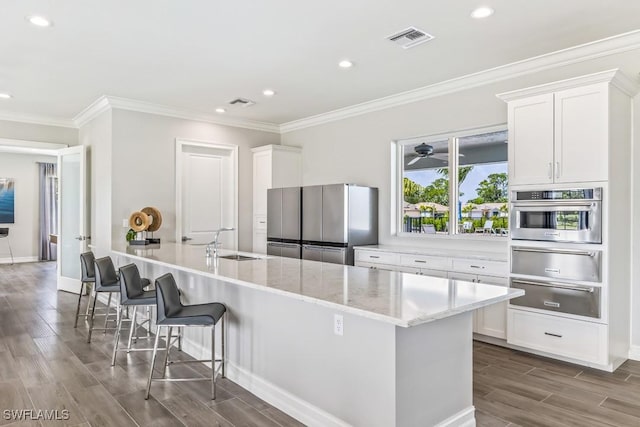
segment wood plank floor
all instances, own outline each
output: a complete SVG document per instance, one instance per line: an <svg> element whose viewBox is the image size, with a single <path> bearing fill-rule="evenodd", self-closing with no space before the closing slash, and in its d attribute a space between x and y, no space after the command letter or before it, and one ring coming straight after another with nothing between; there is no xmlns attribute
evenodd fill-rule
<svg viewBox="0 0 640 427"><path fill-rule="evenodd" d="M0 425L23 426L63 425L72 426L166 426L277 427L302 426L298 422L229 380L220 380L217 401L209 401L209 382L154 383L150 400L146 402L143 397L150 354L146 353L120 353L116 367L110 367L111 333L95 332L92 344L86 344L87 326L81 320L77 329L72 328L77 296L55 290L55 265L51 263L13 265L0 265L0 409L69 410L70 420L56 422L42 421L33 422L9 420L0 415ZM598 371L476 342L474 346L474 401L478 426L640 426L640 362L627 362L612 375ZM183 365L172 369L175 375L206 376L209 370L200 365ZM176 353L177 357L187 358L185 354Z"/></svg>

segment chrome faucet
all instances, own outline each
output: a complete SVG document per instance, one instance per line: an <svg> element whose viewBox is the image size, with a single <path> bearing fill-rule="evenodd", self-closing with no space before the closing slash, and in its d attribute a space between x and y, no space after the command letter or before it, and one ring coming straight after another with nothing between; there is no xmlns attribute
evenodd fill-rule
<svg viewBox="0 0 640 427"><path fill-rule="evenodd" d="M207 259L212 257L217 258L218 254L219 242L218 243L219 237L221 232L226 231L234 231L236 228L228 227L223 227L217 230L216 229L214 236L214 240L207 244L206 249L206 255Z"/></svg>

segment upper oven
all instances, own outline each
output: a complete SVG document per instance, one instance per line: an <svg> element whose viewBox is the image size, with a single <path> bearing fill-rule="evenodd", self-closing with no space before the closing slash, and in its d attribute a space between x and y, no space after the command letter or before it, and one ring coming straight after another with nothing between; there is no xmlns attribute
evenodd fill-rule
<svg viewBox="0 0 640 427"><path fill-rule="evenodd" d="M594 188L530 191L511 191L510 232L512 239L521 240L531 240L582 243L602 243L602 187Z"/></svg>

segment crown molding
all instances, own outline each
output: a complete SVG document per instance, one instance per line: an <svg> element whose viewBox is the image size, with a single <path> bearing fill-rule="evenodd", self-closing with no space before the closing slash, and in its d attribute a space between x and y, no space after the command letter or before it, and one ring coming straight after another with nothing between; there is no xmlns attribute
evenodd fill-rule
<svg viewBox="0 0 640 427"><path fill-rule="evenodd" d="M6 111L0 111L0 120L40 125L49 126L72 128L76 127L73 121L67 119L44 116L24 114Z"/></svg>
<svg viewBox="0 0 640 427"><path fill-rule="evenodd" d="M623 92L632 97L637 93L638 89L637 84L627 77L618 69L614 69L568 79L507 92L495 95L500 99L506 102L522 98L544 94L598 83L610 83L623 91Z"/></svg>
<svg viewBox="0 0 640 427"><path fill-rule="evenodd" d="M110 109L119 109L183 119L256 130L276 133L280 133L280 127L276 124L245 119L226 117L205 113L200 113L176 108L132 99L108 96L102 96L77 115L73 120L77 127L81 127L100 114Z"/></svg>
<svg viewBox="0 0 640 427"><path fill-rule="evenodd" d="M572 47L493 68L408 91L343 108L297 120L279 125L281 133L285 133L399 106L440 96L547 70L578 63L631 50L640 49L640 29L630 32Z"/></svg>

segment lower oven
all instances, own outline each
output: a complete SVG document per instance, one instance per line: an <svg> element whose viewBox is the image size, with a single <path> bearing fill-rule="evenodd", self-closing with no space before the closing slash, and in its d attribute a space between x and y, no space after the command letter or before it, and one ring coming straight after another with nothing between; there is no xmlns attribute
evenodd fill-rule
<svg viewBox="0 0 640 427"><path fill-rule="evenodd" d="M601 316L601 288L598 286L589 286L569 284L556 282L518 279L514 278L511 281L511 287L517 289L521 289L525 291L525 295L511 300L509 305L519 307L526 307L599 319Z"/></svg>

